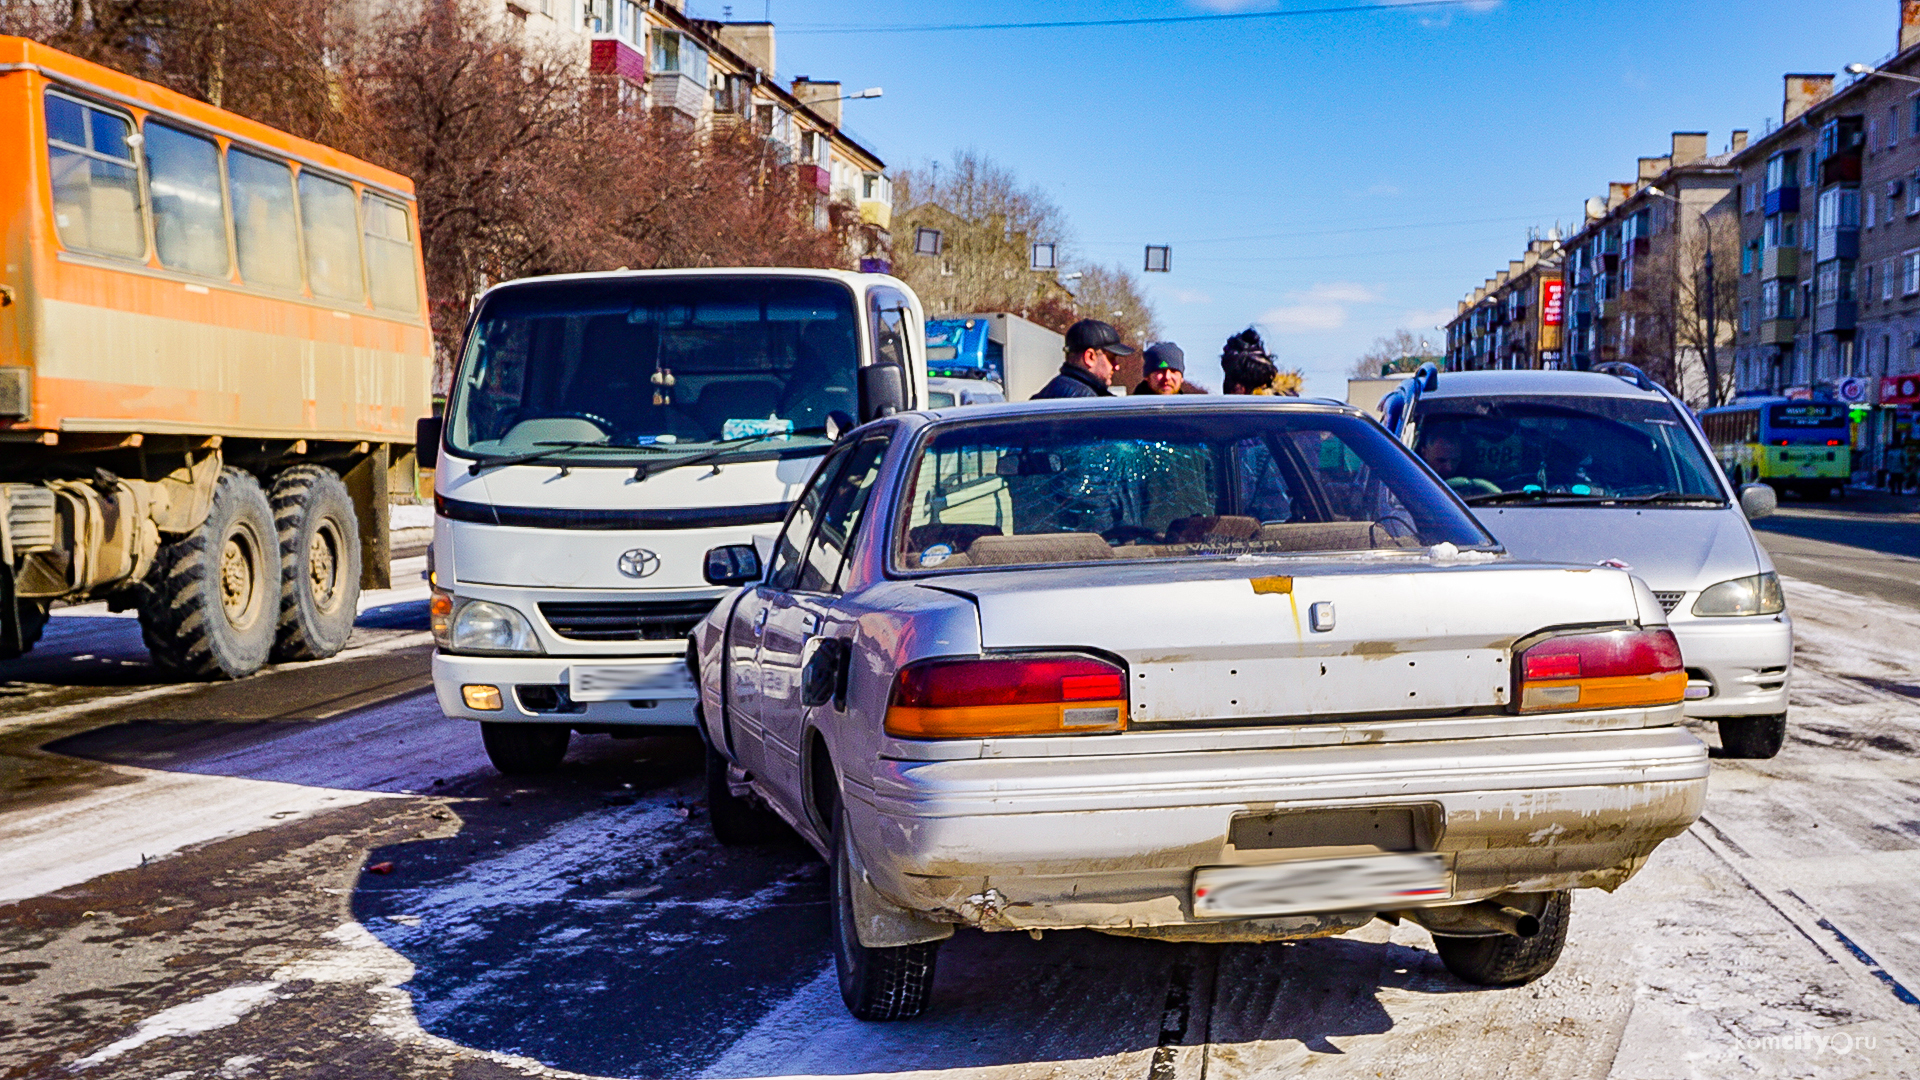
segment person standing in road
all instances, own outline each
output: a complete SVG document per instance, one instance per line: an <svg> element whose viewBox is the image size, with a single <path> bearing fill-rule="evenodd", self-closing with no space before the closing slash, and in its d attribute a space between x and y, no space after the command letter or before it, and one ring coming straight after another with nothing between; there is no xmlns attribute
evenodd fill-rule
<svg viewBox="0 0 1920 1080"><path fill-rule="evenodd" d="M1278 375L1278 368L1266 351L1262 340L1256 330L1250 328L1231 337L1223 348L1221 361L1225 379L1223 386L1224 393L1231 395L1271 394L1273 383Z"/></svg>
<svg viewBox="0 0 1920 1080"><path fill-rule="evenodd" d="M1173 342L1157 342L1147 347L1143 354L1143 380L1131 391L1135 395L1205 394L1206 390L1186 381L1183 351Z"/></svg>
<svg viewBox="0 0 1920 1080"><path fill-rule="evenodd" d="M1059 373L1034 396L1032 400L1112 396L1110 384L1115 368L1114 359L1132 354L1134 350L1123 343L1117 328L1099 320L1086 319L1071 325L1065 337L1065 359Z"/></svg>

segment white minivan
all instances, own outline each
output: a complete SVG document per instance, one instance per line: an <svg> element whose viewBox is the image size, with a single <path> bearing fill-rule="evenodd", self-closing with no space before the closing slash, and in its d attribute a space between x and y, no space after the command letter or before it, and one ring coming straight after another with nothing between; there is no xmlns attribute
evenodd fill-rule
<svg viewBox="0 0 1920 1080"><path fill-rule="evenodd" d="M1685 405L1637 369L1620 363L1595 372L1531 371L1439 372L1424 368L1381 403L1386 423L1446 482L1512 554L1521 559L1629 568L1654 590L1681 645L1688 672L1686 715L1717 721L1725 753L1735 757L1773 757L1784 740L1792 649L1791 625L1778 577L1748 522L1774 511L1774 494L1762 484L1736 491L1714 460L1699 426Z"/></svg>

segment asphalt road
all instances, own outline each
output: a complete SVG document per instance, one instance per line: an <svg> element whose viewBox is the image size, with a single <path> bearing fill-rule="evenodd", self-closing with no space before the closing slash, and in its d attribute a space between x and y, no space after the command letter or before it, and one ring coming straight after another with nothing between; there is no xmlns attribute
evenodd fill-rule
<svg viewBox="0 0 1920 1080"><path fill-rule="evenodd" d="M1920 499L1869 494L1852 494L1845 501L1817 504L1785 503L1777 514L1754 523L1758 535L1781 572L1806 580L1907 606L1920 608Z"/></svg>
<svg viewBox="0 0 1920 1080"><path fill-rule="evenodd" d="M685 738L580 738L561 772L532 782L494 775L470 725L441 717L425 687L422 601L405 593L374 598L349 656L216 687L154 684L130 621L82 611L57 619L45 649L0 674L0 1077L726 1077L863 1075L969 1077L1610 1077L1920 1076L1920 896L1920 718L1911 658L1920 650L1920 610L1790 578L1800 648L1790 745L1772 762L1716 761L1706 817L1615 894L1580 893L1569 947L1556 972L1530 987L1486 991L1450 978L1420 929L1379 923L1338 938L1268 946L1172 945L1069 932L1031 938L962 931L942 951L932 1010L917 1022L868 1026L845 1016L828 958L824 868L799 845L727 850L712 842L699 797L697 744Z"/></svg>

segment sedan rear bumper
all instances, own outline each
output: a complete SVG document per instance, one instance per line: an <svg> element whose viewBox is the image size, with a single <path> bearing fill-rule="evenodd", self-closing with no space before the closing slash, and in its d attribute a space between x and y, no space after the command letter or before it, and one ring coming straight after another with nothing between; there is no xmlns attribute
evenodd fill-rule
<svg viewBox="0 0 1920 1080"><path fill-rule="evenodd" d="M1064 771L1060 759L1040 757L880 762L873 789L848 791L861 857L880 895L908 910L992 929L1089 928L1125 931L1219 924L1194 918L1190 897L1192 874L1201 867L1262 864L1354 853L1295 847L1234 847L1228 834L1237 815L1311 812L1336 808L1417 807L1436 827L1422 845L1444 856L1452 876L1452 893L1431 904L1458 903L1503 893L1620 885L1660 842L1681 832L1700 814L1709 767L1704 745L1680 727L1411 743L1079 757ZM1305 934L1339 927L1309 917L1284 920Z"/></svg>

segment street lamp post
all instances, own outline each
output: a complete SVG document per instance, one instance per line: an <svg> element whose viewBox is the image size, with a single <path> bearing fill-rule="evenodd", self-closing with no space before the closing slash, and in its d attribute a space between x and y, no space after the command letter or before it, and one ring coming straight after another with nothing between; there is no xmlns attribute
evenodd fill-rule
<svg viewBox="0 0 1920 1080"><path fill-rule="evenodd" d="M1710 217L1704 212L1696 212L1706 233L1707 247L1703 263L1705 286L1704 320L1706 324L1705 364L1709 378L1708 393L1709 406L1720 405L1720 389L1717 360L1717 298L1715 284L1714 238ZM1678 197L1665 193L1657 187L1649 186L1645 193L1673 202L1684 211L1686 205Z"/></svg>

